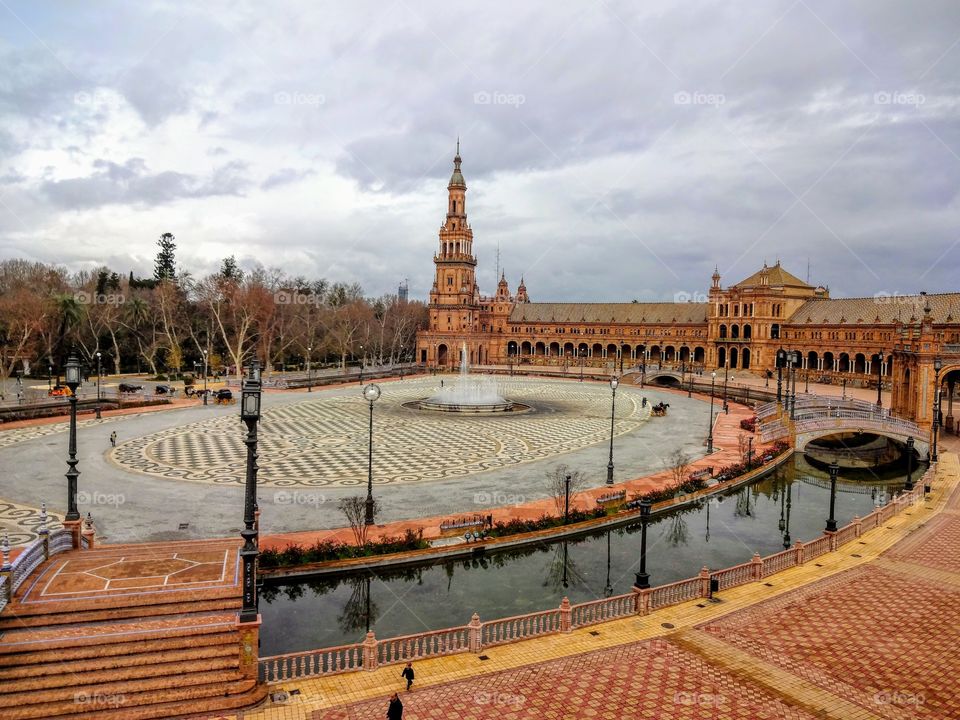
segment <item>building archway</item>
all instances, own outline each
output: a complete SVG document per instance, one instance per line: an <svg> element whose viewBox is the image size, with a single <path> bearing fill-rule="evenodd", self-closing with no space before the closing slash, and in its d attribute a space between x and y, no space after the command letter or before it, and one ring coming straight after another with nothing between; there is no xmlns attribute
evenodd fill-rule
<svg viewBox="0 0 960 720"><path fill-rule="evenodd" d="M518 348L516 341L509 341L507 345L507 353L508 357L516 357Z"/></svg>
<svg viewBox="0 0 960 720"><path fill-rule="evenodd" d="M853 366L853 372L863 374L866 372L866 359L864 353L857 353L855 356Z"/></svg>
<svg viewBox="0 0 960 720"><path fill-rule="evenodd" d="M601 358L603 353L603 346L599 343L594 343L592 350L592 356L595 358Z"/></svg>
<svg viewBox="0 0 960 720"><path fill-rule="evenodd" d="M717 367L726 367L727 353L725 347L720 347L717 351L717 356L718 360Z"/></svg>
<svg viewBox="0 0 960 720"><path fill-rule="evenodd" d="M851 366L849 354L844 352L840 354L839 359L839 363L838 368L840 372L850 372Z"/></svg>
<svg viewBox="0 0 960 720"><path fill-rule="evenodd" d="M522 341L520 348L520 352L521 356L528 356L531 354L532 348L530 341Z"/></svg>
<svg viewBox="0 0 960 720"><path fill-rule="evenodd" d="M694 350L694 354L693 359L696 364L703 364L705 361L705 349L701 346L697 346Z"/></svg>
<svg viewBox="0 0 960 720"><path fill-rule="evenodd" d="M744 369L750 369L750 357L751 353L749 348L745 348L742 350L741 361L741 367Z"/></svg>
<svg viewBox="0 0 960 720"><path fill-rule="evenodd" d="M533 354L537 356L541 356L545 355L545 345L543 342L539 341L535 343L534 350Z"/></svg>
<svg viewBox="0 0 960 720"><path fill-rule="evenodd" d="M730 361L729 368L738 368L738 348L734 347L730 349Z"/></svg>
<svg viewBox="0 0 960 720"><path fill-rule="evenodd" d="M449 360L449 353L448 348L446 344L441 343L441 344L437 346L437 364L441 366L447 365Z"/></svg>
<svg viewBox="0 0 960 720"><path fill-rule="evenodd" d="M826 371L831 372L835 370L835 358L833 352L828 351L823 354L823 369Z"/></svg>
<svg viewBox="0 0 960 720"><path fill-rule="evenodd" d="M557 342L550 342L548 349L549 355L554 356L559 356L561 353L560 348L560 344Z"/></svg>

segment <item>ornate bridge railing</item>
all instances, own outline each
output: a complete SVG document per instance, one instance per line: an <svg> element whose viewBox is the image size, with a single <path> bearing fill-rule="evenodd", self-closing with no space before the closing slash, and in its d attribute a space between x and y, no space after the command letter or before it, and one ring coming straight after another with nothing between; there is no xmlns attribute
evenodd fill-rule
<svg viewBox="0 0 960 720"><path fill-rule="evenodd" d="M762 580L777 572L805 563L860 537L862 533L877 527L899 512L924 500L924 486L932 482L936 465L931 465L913 490L894 497L889 503L863 518L857 518L834 533L828 533L805 543L798 541L793 547L764 558L756 554L749 562L713 572L704 567L696 577L652 588L573 605L565 597L557 609L483 622L475 612L468 625L378 641L371 631L362 643L262 658L259 662L261 679L270 682L283 682L295 679L339 673L362 669L371 671L382 665L467 652L478 653L489 647L557 633L569 633L575 629L630 616L648 614L664 607L711 596L714 587L721 591Z"/></svg>

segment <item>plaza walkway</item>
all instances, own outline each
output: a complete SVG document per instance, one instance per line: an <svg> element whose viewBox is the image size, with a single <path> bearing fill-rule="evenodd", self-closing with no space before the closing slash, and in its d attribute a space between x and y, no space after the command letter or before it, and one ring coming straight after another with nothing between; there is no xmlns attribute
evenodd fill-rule
<svg viewBox="0 0 960 720"><path fill-rule="evenodd" d="M960 464L953 447L942 455L929 499L837 551L755 583L720 592L719 602L693 601L648 615L492 649L481 656L465 654L416 662L417 681L412 692L401 692L406 718L541 720L568 718L834 718L838 720L921 718L960 719L960 565ZM277 684L270 688L278 699L238 716L250 720L340 720L384 717L390 692L403 689L399 665L376 670Z"/></svg>

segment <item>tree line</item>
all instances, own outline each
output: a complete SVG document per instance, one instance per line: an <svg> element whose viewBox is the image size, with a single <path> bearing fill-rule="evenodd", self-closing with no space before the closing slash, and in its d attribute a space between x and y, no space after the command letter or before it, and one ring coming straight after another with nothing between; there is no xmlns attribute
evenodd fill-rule
<svg viewBox="0 0 960 720"><path fill-rule="evenodd" d="M159 238L153 278L125 277L107 266L73 273L60 266L19 259L0 260L0 365L6 378L28 370L35 376L46 376L49 364L58 373L72 348L95 371L98 351L104 373L149 372L153 375L193 373L207 361L207 370L239 372L255 356L270 370L303 368L306 363L346 365L361 360L377 364L413 361L417 330L426 325L427 313L424 303L403 301L395 295L365 297L362 286L290 275L279 269L259 267L244 271L232 256L223 260L219 271L198 279L176 264L174 235L166 233Z"/></svg>

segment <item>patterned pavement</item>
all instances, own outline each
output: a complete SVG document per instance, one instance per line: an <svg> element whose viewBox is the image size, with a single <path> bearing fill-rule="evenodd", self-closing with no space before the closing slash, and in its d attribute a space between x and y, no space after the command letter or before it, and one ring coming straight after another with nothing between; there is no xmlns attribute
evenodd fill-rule
<svg viewBox="0 0 960 720"><path fill-rule="evenodd" d="M960 553L960 466L957 455L944 453L931 500L911 509L837 552L755 583L721 593L720 604L690 602L643 618L616 621L575 633L493 648L486 672L477 656L459 655L416 663L419 683L410 694L401 692L407 720L442 718L519 720L577 718L619 719L634 718L811 718L841 720L902 720L908 718L959 719L960 709L960 576L955 561ZM280 683L272 689L300 689L303 694L284 703L271 703L244 716L269 720L358 720L385 716L388 693L402 688L399 665L370 672Z"/></svg>
<svg viewBox="0 0 960 720"><path fill-rule="evenodd" d="M39 537L38 533L41 523L41 510L0 498L0 538L6 536L11 546L25 545ZM48 511L47 526L51 532L61 528L62 517Z"/></svg>
<svg viewBox="0 0 960 720"><path fill-rule="evenodd" d="M375 484L411 483L470 474L521 463L534 462L608 440L610 432L610 390L605 385L562 382L516 383L505 381L505 392L511 400L532 406L533 412L492 416L438 415L409 409L403 404L424 398L433 386L427 382L382 385L383 395L374 408ZM357 486L367 482L368 406L353 386L341 394L265 410L261 424L259 484L269 486ZM109 456L124 469L169 478L208 483L242 484L245 452L235 416L224 416L166 430L121 443ZM649 406L643 409L639 392L618 392L615 431L617 436L636 430L649 416Z"/></svg>

